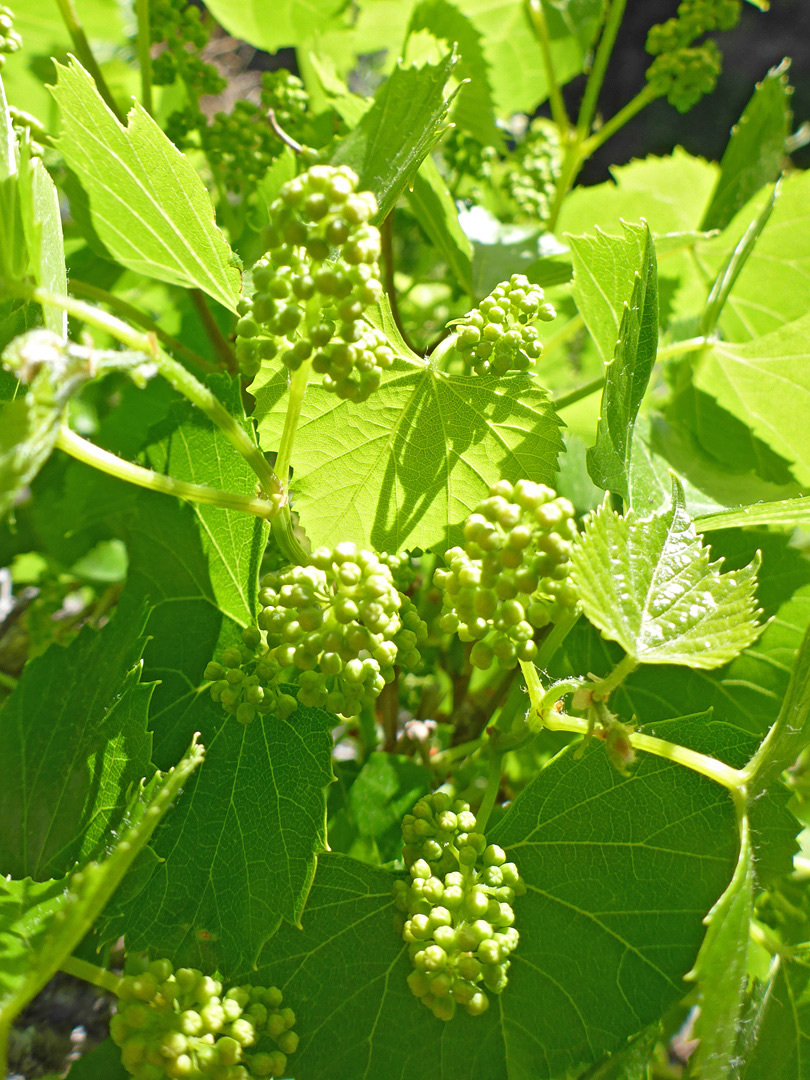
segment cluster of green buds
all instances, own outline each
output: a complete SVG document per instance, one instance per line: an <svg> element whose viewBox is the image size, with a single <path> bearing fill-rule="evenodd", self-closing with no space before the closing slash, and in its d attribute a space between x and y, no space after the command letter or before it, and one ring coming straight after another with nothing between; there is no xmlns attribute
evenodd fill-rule
<svg viewBox="0 0 810 1080"><path fill-rule="evenodd" d="M516 147L514 164L505 172L504 183L506 191L517 206L521 216L530 218L534 224L543 224L548 220L562 161L562 151L559 130L556 124L546 118L538 117L531 122L522 141Z"/></svg>
<svg viewBox="0 0 810 1080"><path fill-rule="evenodd" d="M168 1078L228 1080L286 1076L288 1055L296 1050L299 1036L292 1030L296 1018L291 1008L282 1008L282 993L277 987L237 986L224 991L221 983L192 968L174 968L168 960L128 964L130 972L123 977L118 992L118 1008L110 1023L110 1035L121 1051L122 1065L138 1080L164 1080Z"/></svg>
<svg viewBox="0 0 810 1080"><path fill-rule="evenodd" d="M299 128L305 118L310 106L310 99L302 81L286 69L278 69L263 73L261 80L261 103L264 110L273 109L278 122L287 133L292 134Z"/></svg>
<svg viewBox="0 0 810 1080"><path fill-rule="evenodd" d="M656 92L681 112L686 112L704 95L713 90L722 67L722 56L716 44L710 40L694 43L707 32L732 29L739 20L742 0L681 0L676 17L651 27L646 41L646 51L655 58L646 73L647 81Z"/></svg>
<svg viewBox="0 0 810 1080"><path fill-rule="evenodd" d="M526 891L517 867L497 845L487 845L486 837L475 829L475 817L467 803L440 792L421 798L402 822L403 856L411 881L397 880L393 896L398 911L396 925L408 947L413 968L407 979L411 991L441 1020L451 1020L458 1004L472 1015L482 1015L490 1005L486 990L500 995L507 983L510 958L519 941L513 908L514 899Z"/></svg>
<svg viewBox="0 0 810 1080"><path fill-rule="evenodd" d="M244 628L241 634L242 645L226 648L218 661L212 661L205 667L204 678L211 681L210 692L213 700L219 703L242 724L250 723L258 715L270 715L287 718L296 710L297 704L295 698L283 692L277 683L280 669L257 626Z"/></svg>
<svg viewBox="0 0 810 1080"><path fill-rule="evenodd" d="M456 328L454 346L477 375L492 373L503 374L510 370L526 370L541 355L542 347L537 330L529 324L534 320L550 321L556 314L551 304L545 302L543 289L531 283L525 275L513 274L509 281L501 283L474 309L453 324Z"/></svg>
<svg viewBox="0 0 810 1080"><path fill-rule="evenodd" d="M270 208L272 224L265 232L268 250L253 268L254 297L242 301L237 329L236 355L244 375L256 374L262 361L278 355L292 372L311 359L313 369L324 376L323 387L343 398L362 402L379 386L382 372L393 364L394 355L385 338L362 317L382 296L379 265L380 233L370 222L378 208L372 192L357 192L358 178L351 168L316 165L286 183Z"/></svg>
<svg viewBox="0 0 810 1080"><path fill-rule="evenodd" d="M154 44L164 43L164 48L152 61L152 77L155 85L170 85L180 77L195 97L207 94L219 94L225 89L226 81L214 66L202 60L200 53L210 40L210 31L203 21L201 8L184 0L151 0L149 11L149 22L151 39ZM205 121L198 109L194 109L194 115Z"/></svg>
<svg viewBox="0 0 810 1080"><path fill-rule="evenodd" d="M13 11L4 5L0 5L0 68L4 65L6 55L14 53L20 50L23 43L21 37L14 27L14 18Z"/></svg>
<svg viewBox="0 0 810 1080"><path fill-rule="evenodd" d="M411 668L420 662L419 646L428 633L414 606L395 588L389 567L374 553L361 550L347 541L332 549L320 548L313 553L309 567L292 567L265 575L261 583L259 625L265 632L271 656L281 669L293 664L300 671L298 700L306 706L323 707L343 716L358 715L364 703L373 703L387 683L393 680L395 663Z"/></svg>
<svg viewBox="0 0 810 1080"><path fill-rule="evenodd" d="M531 661L537 653L535 634L577 605L577 596L569 581L571 555L576 534L573 505L546 486L522 479L514 485L502 480L490 488L490 494L464 522L465 546L450 548L445 555L446 567L436 568L433 581L442 591L443 610L439 625L445 632L456 633L464 642L474 642L470 657L472 665L486 670L495 660L502 668L513 668L518 660Z"/></svg>
<svg viewBox="0 0 810 1080"><path fill-rule="evenodd" d="M463 182L472 182L469 193L472 198L481 193L478 184L491 184L493 179L493 168L498 162L498 154L494 147L484 146L475 138L457 127L453 127L446 136L441 147L442 155L446 168L450 172L449 183L450 189L455 193Z"/></svg>

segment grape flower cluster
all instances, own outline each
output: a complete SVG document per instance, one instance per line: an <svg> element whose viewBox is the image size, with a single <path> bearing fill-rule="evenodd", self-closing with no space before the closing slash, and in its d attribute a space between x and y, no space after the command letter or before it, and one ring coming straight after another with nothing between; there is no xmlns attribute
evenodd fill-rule
<svg viewBox="0 0 810 1080"><path fill-rule="evenodd" d="M668 101L681 112L686 112L704 95L713 90L721 70L722 56L715 42L708 40L695 45L696 40L709 31L732 29L739 21L742 0L681 0L675 17L650 28L646 44L646 51L655 58L646 72L647 83L661 96L666 96Z"/></svg>
<svg viewBox="0 0 810 1080"><path fill-rule="evenodd" d="M532 284L524 274L513 274L508 282L501 283L474 309L453 324L456 328L454 347L478 376L490 373L504 374L510 370L526 370L541 355L542 347L536 328L530 325L532 320L549 321L555 317L554 307L544 301L543 288Z"/></svg>
<svg viewBox="0 0 810 1080"><path fill-rule="evenodd" d="M266 575L261 581L259 626L265 631L270 659L281 669L292 665L299 670L298 699L305 706L323 707L345 716L358 715L364 703L373 703L387 682L393 681L395 664L411 669L420 663L419 644L425 640L428 632L411 601L396 590L389 567L375 553L359 550L353 543L343 542L333 549L317 548L308 567L295 566Z"/></svg>
<svg viewBox="0 0 810 1080"><path fill-rule="evenodd" d="M530 218L534 224L545 224L548 220L562 161L562 151L559 130L556 124L545 118L539 117L531 121L523 140L517 145L514 162L504 175L505 189L518 208L522 216Z"/></svg>
<svg viewBox="0 0 810 1080"><path fill-rule="evenodd" d="M4 65L6 55L14 53L20 50L22 46L22 39L20 35L14 28L14 16L12 10L0 4L0 68Z"/></svg>
<svg viewBox="0 0 810 1080"><path fill-rule="evenodd" d="M414 969L406 979L411 990L440 1020L451 1020L458 1004L472 1015L482 1015L490 1005L487 991L500 995L507 983L510 958L519 941L513 908L514 899L526 891L517 867L497 845L488 845L485 836L475 828L475 817L467 803L440 791L420 799L402 821L403 855L411 881L398 880L393 891L398 914L395 923L407 945Z"/></svg>
<svg viewBox="0 0 810 1080"><path fill-rule="evenodd" d="M490 493L466 520L464 527L465 546L450 548L445 555L446 566L435 569L434 582L442 592L442 613L439 624L443 631L457 634L463 642L474 642L469 659L473 665L486 670L495 660L502 668L513 668L518 660L531 661L537 653L536 631L558 620L567 611L576 606L577 596L569 580L571 554L576 533L573 505L546 486L522 479L514 485L502 480L490 488Z"/></svg>
<svg viewBox="0 0 810 1080"><path fill-rule="evenodd" d="M262 360L279 356L292 372L311 358L312 369L323 376L323 387L342 398L362 402L379 386L382 372L393 364L394 355L385 337L363 318L365 311L382 296L379 265L380 233L370 222L378 208L372 192L357 192L358 178L351 168L316 165L285 184L270 209L272 224L265 232L269 250L253 267L254 297L242 301L237 329L236 355L245 376L256 374Z"/></svg>
<svg viewBox="0 0 810 1080"><path fill-rule="evenodd" d="M296 699L281 690L278 684L280 668L264 641L261 631L255 625L242 630L242 645L226 648L218 661L211 661L205 668L204 677L211 682L210 692L213 700L219 703L242 724L250 723L258 715L271 715L288 718L297 708Z"/></svg>
<svg viewBox="0 0 810 1080"><path fill-rule="evenodd" d="M298 1036L292 1029L296 1019L292 1008L282 1008L282 993L277 987L237 986L223 992L222 983L192 968L174 968L168 960L162 959L127 966L140 968L123 976L118 993L118 1008L110 1023L110 1035L121 1051L122 1065L138 1080L164 1080L169 1077L220 1080L249 1080L254 1077L284 1077L287 1072L287 1056L297 1050Z"/></svg>

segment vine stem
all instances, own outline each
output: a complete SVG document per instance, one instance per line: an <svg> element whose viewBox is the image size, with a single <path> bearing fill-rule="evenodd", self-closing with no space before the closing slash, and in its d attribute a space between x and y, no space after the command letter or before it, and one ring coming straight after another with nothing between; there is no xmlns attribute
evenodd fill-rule
<svg viewBox="0 0 810 1080"><path fill-rule="evenodd" d="M67 956L60 966L60 970L118 996L123 982L123 978L98 966L74 956Z"/></svg>
<svg viewBox="0 0 810 1080"><path fill-rule="evenodd" d="M675 743L642 732L631 732L626 737L634 748L685 766L727 788L737 800L744 794L747 777L744 771L735 769L716 759ZM544 689L537 670L532 663L520 661L526 682L532 708L541 726L553 731L562 731L586 735L590 732L590 724L586 719L574 717L543 706Z"/></svg>
<svg viewBox="0 0 810 1080"><path fill-rule="evenodd" d="M681 341L674 342L669 345L659 347L656 355L656 359L663 359L698 350L712 343L708 336L699 336Z"/></svg>
<svg viewBox="0 0 810 1080"><path fill-rule="evenodd" d="M197 288L189 290L191 300L209 339L222 364L228 372L235 373L237 366L233 350L221 331L209 307L201 290Z"/></svg>
<svg viewBox="0 0 810 1080"><path fill-rule="evenodd" d="M276 458L275 471L285 495L289 487L291 456L294 439L300 418L302 405L308 382L311 366L311 360L307 358L292 375L289 387L287 406L281 438Z"/></svg>
<svg viewBox="0 0 810 1080"><path fill-rule="evenodd" d="M617 113L595 132L583 141L581 145L583 161L590 156L606 141L645 107L661 95L648 84Z"/></svg>
<svg viewBox="0 0 810 1080"><path fill-rule="evenodd" d="M591 690L595 699L604 701L638 666L638 661L627 653L622 659L606 677L592 684Z"/></svg>
<svg viewBox="0 0 810 1080"><path fill-rule="evenodd" d="M582 98L577 124L581 137L585 138L588 134L595 114L599 96L624 12L627 0L613 0L609 7L595 57Z"/></svg>
<svg viewBox="0 0 810 1080"><path fill-rule="evenodd" d="M11 294L44 306L54 306L65 311L71 316L108 334L131 349L142 352L152 359L159 373L179 392L203 412L222 432L225 437L243 457L256 474L265 493L270 496L282 495L282 486L259 448L248 433L226 409L212 392L185 368L161 349L154 334L142 334L117 318L90 305L70 297L53 294L41 289L19 283L2 282L2 287Z"/></svg>
<svg viewBox="0 0 810 1080"><path fill-rule="evenodd" d="M550 36L542 0L527 0L527 11L540 48L548 89L549 101L553 120L562 133L568 130L571 126L558 80L556 76L550 45Z"/></svg>
<svg viewBox="0 0 810 1080"><path fill-rule="evenodd" d="M552 399L552 403L557 412L572 405L598 391L604 387L606 381L605 376L600 376L567 393Z"/></svg>
<svg viewBox="0 0 810 1080"><path fill-rule="evenodd" d="M119 122L124 126L126 121L110 91L103 74L93 54L75 7L72 0L56 0L61 15L77 53L79 60L94 80L100 95Z"/></svg>
<svg viewBox="0 0 810 1080"><path fill-rule="evenodd" d="M280 511L274 503L265 500L184 481L151 470L127 461L99 447L75 433L64 423L59 430L56 446L74 458L104 473L143 488L174 496L192 503L199 503L252 514L260 518L271 519Z"/></svg>
<svg viewBox="0 0 810 1080"><path fill-rule="evenodd" d="M137 23L137 51L141 82L141 102L145 111L151 115L153 111L152 92L152 73L150 19L150 0L135 0L134 6Z"/></svg>
<svg viewBox="0 0 810 1080"><path fill-rule="evenodd" d="M12 691L16 689L19 680L8 674L6 672L0 671L0 685Z"/></svg>
<svg viewBox="0 0 810 1080"><path fill-rule="evenodd" d="M501 781L501 769L502 761L505 751L497 749L494 745L490 744L490 751L487 784L483 799L476 816L475 831L479 833L485 833L488 820L496 801Z"/></svg>

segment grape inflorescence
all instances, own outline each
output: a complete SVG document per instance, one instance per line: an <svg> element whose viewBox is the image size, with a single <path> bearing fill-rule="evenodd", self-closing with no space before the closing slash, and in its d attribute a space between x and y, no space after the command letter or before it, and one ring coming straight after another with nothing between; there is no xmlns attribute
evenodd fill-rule
<svg viewBox="0 0 810 1080"><path fill-rule="evenodd" d="M503 480L490 488L490 494L466 520L464 527L465 546L450 548L445 555L446 566L436 569L433 582L441 589L443 606L440 627L446 632L458 634L462 641L474 643L469 657L473 665L486 670L495 660L502 668L513 668L518 660L531 661L537 653L535 634L577 605L576 595L569 581L570 561L576 530L573 505L545 485L522 480L513 485Z"/></svg>
<svg viewBox="0 0 810 1080"><path fill-rule="evenodd" d="M541 354L542 347L537 330L530 324L535 320L549 321L555 317L554 307L545 301L543 289L530 283L525 275L513 274L509 281L501 283L478 306L456 322L455 348L477 375L503 374L511 370L527 370Z"/></svg>
<svg viewBox="0 0 810 1080"><path fill-rule="evenodd" d="M122 978L118 994L118 1008L110 1023L110 1035L121 1051L122 1065L138 1080L240 1080L287 1075L287 1056L296 1050L298 1043L293 1009L282 1007L283 997L278 987L238 986L223 991L222 983L191 968L174 968L168 960L142 961L128 961L128 973Z"/></svg>
<svg viewBox="0 0 810 1080"><path fill-rule="evenodd" d="M410 881L398 880L393 891L397 910L396 925L406 943L414 969L407 978L410 990L441 1020L451 1020L459 1005L472 1015L482 1015L490 1005L487 990L498 995L506 988L511 955L519 943L512 904L526 890L517 867L499 846L488 844L483 833L476 830L476 820L467 803L440 791L420 799L402 821L403 854Z"/></svg>
<svg viewBox="0 0 810 1080"><path fill-rule="evenodd" d="M278 356L292 372L311 359L313 370L323 376L323 388L352 401L363 401L379 386L382 372L391 366L395 357L385 337L364 318L366 311L382 297L379 263L381 234L370 222L378 209L373 193L357 190L359 180L351 168L316 165L284 185L270 208L272 224L264 233L269 249L253 268L254 297L242 301L237 329L236 353L243 375L253 376L263 361Z"/></svg>
<svg viewBox="0 0 810 1080"><path fill-rule="evenodd" d="M21 36L14 28L14 15L12 9L0 4L0 68L2 68L5 61L5 56L19 51L23 44Z"/></svg>
<svg viewBox="0 0 810 1080"><path fill-rule="evenodd" d="M705 33L732 29L739 20L742 0L681 0L675 17L651 27L647 38L646 51L655 58L645 74L651 87L681 112L686 112L706 94L713 90L722 68L722 54L713 40L707 40L695 44Z"/></svg>

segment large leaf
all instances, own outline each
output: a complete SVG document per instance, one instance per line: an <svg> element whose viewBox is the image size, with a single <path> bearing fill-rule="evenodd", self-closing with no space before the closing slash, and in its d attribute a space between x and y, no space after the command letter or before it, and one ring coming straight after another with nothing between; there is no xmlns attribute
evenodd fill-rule
<svg viewBox="0 0 810 1080"><path fill-rule="evenodd" d="M349 540L384 551L447 545L459 541L461 523L485 494L488 485L503 477L513 482L522 477L549 483L555 472L557 454L562 447L558 421L545 392L531 376L488 377L449 375L415 359L396 363L372 398L360 405L342 401L313 383L307 388L295 441L293 491L294 504L313 546ZM252 385L262 447L269 451L279 444L285 411L286 376L275 372L261 373Z"/></svg>
<svg viewBox="0 0 810 1080"><path fill-rule="evenodd" d="M703 933L702 918L731 878L737 853L735 815L726 791L695 774L652 758L644 758L628 780L613 771L599 747L578 760L566 750L527 788L490 836L517 860L529 892L514 905L521 942L513 957L508 988L483 1017L472 1018L461 1012L447 1024L435 1020L411 994L405 980L411 964L392 926L392 875L342 856L322 856L301 934L283 927L266 950L266 961L250 979L276 981L295 1008L301 1040L294 1068L309 1080L351 1080L390 1075L395 1060L397 1080L546 1080L618 1048L683 994L681 979L694 960ZM656 813L638 812L654 797Z"/></svg>
<svg viewBox="0 0 810 1080"><path fill-rule="evenodd" d="M336 18L345 6L343 0L275 0L271 6L261 0L212 0L207 6L214 17L231 35L267 52L273 53L285 46L295 46L310 40L335 25Z"/></svg>
<svg viewBox="0 0 810 1080"><path fill-rule="evenodd" d="M753 341L738 345L720 341L704 353L694 377L696 388L710 395L725 409L750 426L751 430L770 447L793 464L794 475L803 484L810 485L810 436L805 419L810 408L810 343L810 314Z"/></svg>
<svg viewBox="0 0 810 1080"><path fill-rule="evenodd" d="M68 166L78 177L88 197L92 223L100 239L119 262L140 273L173 284L201 289L225 307L234 310L240 293L240 274L227 242L215 223L212 204L197 172L138 103L134 104L125 128L116 120L99 95L92 79L74 59L68 66L57 65L57 84L51 89L60 111L62 126L57 144Z"/></svg>
<svg viewBox="0 0 810 1080"><path fill-rule="evenodd" d="M117 835L110 834L105 859L85 864L77 871L60 879L39 883L0 877L0 1069L4 1065L5 1049L9 1028L16 1015L35 995L86 936L137 856L146 845L174 800L202 760L204 751L194 740L183 759L166 774L156 773L148 783L137 784L128 802L126 827Z"/></svg>
<svg viewBox="0 0 810 1080"><path fill-rule="evenodd" d="M445 87L456 62L456 56L451 52L440 65L425 64L422 68L398 66L378 91L374 104L364 115L352 132L340 143L332 158L333 165L349 165L359 176L359 188L374 191L379 207L377 220L382 221L389 213L403 189L411 184L420 166L440 135L447 112Z"/></svg>
<svg viewBox="0 0 810 1080"><path fill-rule="evenodd" d="M682 664L704 670L722 666L755 641L759 633L754 596L758 558L741 570L723 575L709 557L684 506L682 489L673 481L672 509L644 519L631 510L623 518L604 504L588 521L572 556L572 578L585 614L609 639L616 641L636 663Z"/></svg>
<svg viewBox="0 0 810 1080"><path fill-rule="evenodd" d="M86 627L66 648L55 645L26 665L18 685L0 712L0 736L5 750L0 761L0 816L5 824L0 836L0 873L38 881L61 876L75 863L99 857L110 830L119 826L127 805L127 789L147 772L152 744L145 725L151 688L139 684L142 642L139 638L145 619L145 610L120 610L110 624L97 632Z"/></svg>
<svg viewBox="0 0 810 1080"><path fill-rule="evenodd" d="M721 170L714 193L701 223L703 230L724 229L734 216L761 187L776 180L783 167L786 140L791 117L790 102L791 89L788 80L790 61L785 59L780 65L771 69L756 89L732 133L721 162Z"/></svg>
<svg viewBox="0 0 810 1080"><path fill-rule="evenodd" d="M598 262L599 268L588 282L583 281L584 267L580 253L580 288L585 307L599 326L604 346L610 333L610 318L616 319L616 301L623 305L615 348L607 353L611 358L608 366L595 445L587 453L588 472L599 487L629 499L629 474L634 425L655 362L658 338L658 294L655 250L649 228L645 226L626 226L630 251L611 252L610 256ZM634 269L632 292L628 298L621 296L622 287L626 288L628 265L635 245L640 260ZM608 288L609 312L598 294ZM610 250L610 243L605 236L605 243ZM600 280L604 271L605 281Z"/></svg>

